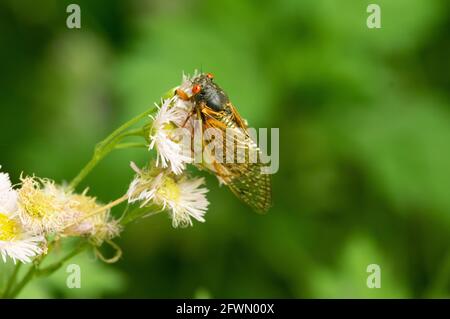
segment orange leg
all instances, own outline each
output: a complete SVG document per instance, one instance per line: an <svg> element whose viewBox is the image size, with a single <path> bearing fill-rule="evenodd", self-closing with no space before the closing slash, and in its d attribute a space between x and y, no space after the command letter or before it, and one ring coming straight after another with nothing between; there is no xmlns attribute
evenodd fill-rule
<svg viewBox="0 0 450 319"><path fill-rule="evenodd" d="M176 89L175 94L176 94L184 101L189 101L190 99L190 98L186 92L185 92L181 89ZM187 116L185 121L181 127L185 127L186 124L189 119L195 112L194 110Z"/></svg>
<svg viewBox="0 0 450 319"><path fill-rule="evenodd" d="M176 93L182 100L186 101L190 100L190 99L187 93L180 89L178 89L177 88Z"/></svg>

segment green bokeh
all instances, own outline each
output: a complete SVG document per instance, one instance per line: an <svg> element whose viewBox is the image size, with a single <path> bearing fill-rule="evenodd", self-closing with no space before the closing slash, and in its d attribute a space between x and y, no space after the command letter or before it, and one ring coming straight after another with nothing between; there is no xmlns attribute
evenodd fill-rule
<svg viewBox="0 0 450 319"><path fill-rule="evenodd" d="M0 4L0 165L17 181L21 172L52 178L59 182L70 180L89 158L94 144L123 122L158 102L163 92L179 83L182 72L191 73L196 69L212 72L252 127L280 127L280 170L273 178L273 209L265 216L254 214L213 178L208 178L210 206L206 222L187 229L173 229L167 216L159 215L129 226L118 241L124 252L123 259L113 266L92 261L92 255L73 259L83 267L86 283L78 292L65 288L64 268L48 280L38 280L23 293L23 297L344 297L450 297L450 40L450 3L446 0L389 0L177 1L75 1L81 6L82 29L66 29L66 6L74 1L26 1L4 0ZM128 163L132 160L143 165L151 155L143 150L122 151L110 155L82 184L106 203L123 194L133 175ZM371 289L366 287L366 266L373 263L382 266L382 289ZM382 29L367 29L367 4L377 2L382 8Z"/></svg>

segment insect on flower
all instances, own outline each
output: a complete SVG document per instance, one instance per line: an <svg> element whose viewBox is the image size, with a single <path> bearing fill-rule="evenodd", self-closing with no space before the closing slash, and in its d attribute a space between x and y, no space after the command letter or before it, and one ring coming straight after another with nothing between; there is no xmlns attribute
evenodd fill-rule
<svg viewBox="0 0 450 319"><path fill-rule="evenodd" d="M213 75L209 73L203 73L193 77L190 81L190 92L180 88L176 89L175 93L181 100L192 102L193 108L186 122L192 118L200 121L204 135L203 148L212 141L208 137L207 133L208 129L214 129L227 138L214 137L215 143L220 143L225 152L212 152L211 164L202 163L201 167L213 172L221 182L228 186L235 195L258 212L265 212L271 207L271 184L270 175L264 172L265 165L261 161L259 148L249 135L247 123L242 118L226 94L214 81ZM236 161L229 161L229 157L237 158L238 150L244 151L244 159Z"/></svg>

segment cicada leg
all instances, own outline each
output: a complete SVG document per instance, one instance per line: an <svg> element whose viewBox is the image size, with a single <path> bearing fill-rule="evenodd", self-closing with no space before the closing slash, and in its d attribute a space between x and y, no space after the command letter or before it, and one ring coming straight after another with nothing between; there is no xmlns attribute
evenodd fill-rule
<svg viewBox="0 0 450 319"><path fill-rule="evenodd" d="M190 98L186 92L185 92L181 89L176 89L175 93L183 100L185 101L189 101L190 99Z"/></svg>

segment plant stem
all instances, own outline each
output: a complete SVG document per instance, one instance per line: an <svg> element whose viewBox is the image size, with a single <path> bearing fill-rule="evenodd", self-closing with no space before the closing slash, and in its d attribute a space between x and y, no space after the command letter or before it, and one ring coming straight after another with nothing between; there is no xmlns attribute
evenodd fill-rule
<svg viewBox="0 0 450 319"><path fill-rule="evenodd" d="M84 249L88 246L87 242L83 241L82 243L78 245L75 249L60 260L42 269L39 269L37 273L38 276L44 276L42 275L48 276L52 274L63 266L65 262L69 260L73 257L84 251Z"/></svg>
<svg viewBox="0 0 450 319"><path fill-rule="evenodd" d="M142 128L132 129L127 131L120 135L123 137L132 136L140 136L144 137L145 136L145 132L144 127L140 127Z"/></svg>
<svg viewBox="0 0 450 319"><path fill-rule="evenodd" d="M102 206L99 208L88 214L65 226L64 229L68 228L75 225L88 218L105 211L109 209L122 203L128 199L128 197L126 194L121 197L106 205Z"/></svg>
<svg viewBox="0 0 450 319"><path fill-rule="evenodd" d="M15 288L10 295L6 295L5 297L10 298L15 298L26 285L34 276L35 273L40 262L36 264L33 264L24 277Z"/></svg>
<svg viewBox="0 0 450 319"><path fill-rule="evenodd" d="M94 155L92 158L84 167L78 174L71 182L69 185L70 190L71 189L75 189L78 185L90 172L97 164L102 158Z"/></svg>
<svg viewBox="0 0 450 319"><path fill-rule="evenodd" d="M119 149L136 148L146 148L148 147L147 144L143 143L135 142L130 142L128 143L120 143L115 145L115 149Z"/></svg>
<svg viewBox="0 0 450 319"><path fill-rule="evenodd" d="M15 298L26 285L34 276L35 272L46 256L51 252L54 245L54 241L50 241L48 245L48 247L47 254L43 255L36 259L34 261L30 268L26 274L18 284L12 291L10 294L5 296L5 297L10 298Z"/></svg>
<svg viewBox="0 0 450 319"><path fill-rule="evenodd" d="M121 218L120 219L120 223L125 226L126 225L140 218L143 218L152 216L162 212L163 211L159 208L153 207L137 207L130 211L125 211Z"/></svg>
<svg viewBox="0 0 450 319"><path fill-rule="evenodd" d="M13 273L12 272L11 276L8 281L7 286L3 294L4 299L5 298L7 297L16 281L17 276L22 264L21 262L18 262L15 266Z"/></svg>
<svg viewBox="0 0 450 319"><path fill-rule="evenodd" d="M130 120L123 124L108 136L104 140L97 144L95 148L94 153L91 159L71 182L70 181L69 188L74 190L79 184L92 170L102 159L114 149L116 144L120 142L124 137L137 135L142 137L143 133L143 128L128 131L126 130L141 120L146 117L154 111L154 107L142 113Z"/></svg>
<svg viewBox="0 0 450 319"><path fill-rule="evenodd" d="M74 250L57 262L43 269L38 269L44 258L43 257L39 260L33 264L24 277L15 288L10 295L5 295L5 297L11 298L15 298L22 290L36 275L39 276L44 275L49 276L63 266L64 263L84 250L88 246L86 242L83 242L77 246Z"/></svg>

